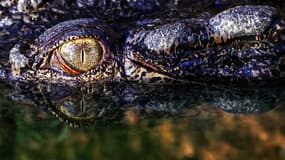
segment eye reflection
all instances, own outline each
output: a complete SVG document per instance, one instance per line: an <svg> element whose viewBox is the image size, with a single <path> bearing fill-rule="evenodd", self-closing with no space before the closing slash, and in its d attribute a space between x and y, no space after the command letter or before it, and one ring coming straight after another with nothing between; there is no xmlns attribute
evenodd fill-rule
<svg viewBox="0 0 285 160"><path fill-rule="evenodd" d="M97 40L93 38L80 38L82 39L77 39L68 41L62 44L55 52L55 54L56 58L52 58L51 61L52 66L60 67L62 69L66 72L73 74L79 74L83 72L86 72L93 68L100 63L103 56L103 50L101 46ZM59 65L55 63L57 63L58 61Z"/></svg>

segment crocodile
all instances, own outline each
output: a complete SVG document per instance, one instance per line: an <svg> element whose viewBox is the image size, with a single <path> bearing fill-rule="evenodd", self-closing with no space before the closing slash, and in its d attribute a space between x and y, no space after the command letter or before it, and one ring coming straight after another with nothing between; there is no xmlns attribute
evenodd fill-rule
<svg viewBox="0 0 285 160"><path fill-rule="evenodd" d="M0 78L9 83L13 89L9 94L14 101L22 101L30 103L43 110L47 111L73 127L79 127L88 125L99 119L120 119L126 110L131 109L141 113L151 113L156 116L181 114L186 110L199 105L208 104L213 105L231 113L260 113L269 111L284 101L284 73L285 69L284 22L282 13L275 3L259 1L230 1L206 0L198 1L131 0L123 1L87 0L61 1L41 0L36 1L28 0L5 0L0 2ZM187 82L191 85L148 85L151 84L174 84ZM250 86L243 84L244 80L249 82ZM222 85L227 81L231 85Z"/></svg>
<svg viewBox="0 0 285 160"><path fill-rule="evenodd" d="M284 55L285 51L284 42L284 21L276 8L266 4L230 5L225 2L221 4L216 1L205 0L200 2L190 1L150 1L146 0L112 1L78 0L74 2L41 0L37 1L22 0L17 2L5 0L2 4L2 14L4 18L1 22L1 49L10 46L9 56L2 52L1 79L14 79L27 81L40 80L46 80L58 83L108 81L120 81L125 80L146 83L170 83L196 81L204 81L208 82L219 81L229 82L246 80L261 81L279 80L284 78ZM203 13L195 7L205 5L204 9L208 11ZM217 8L215 12L210 9L213 5Z"/></svg>

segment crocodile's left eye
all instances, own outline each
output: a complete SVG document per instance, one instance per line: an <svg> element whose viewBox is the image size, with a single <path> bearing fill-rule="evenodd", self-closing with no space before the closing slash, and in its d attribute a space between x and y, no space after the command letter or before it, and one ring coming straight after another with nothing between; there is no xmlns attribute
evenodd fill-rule
<svg viewBox="0 0 285 160"><path fill-rule="evenodd" d="M84 19L71 20L60 23L47 30L37 38L36 43L38 50L34 58L33 67L37 70L52 70L61 73L67 73L67 75L77 75L91 71L92 71L92 75L104 73L108 67L113 62L110 57L111 57L111 53L110 49L114 39L113 35L115 35L113 29L107 25L102 21L98 20L94 18L82 18ZM101 69L104 68L105 70Z"/></svg>
<svg viewBox="0 0 285 160"><path fill-rule="evenodd" d="M68 73L73 74L78 74L89 71L91 69L97 66L101 61L103 57L104 51L103 47L102 46L98 40L94 38L83 38L79 39L72 40L65 42L58 47L54 52L51 58L50 63L51 67L55 69L61 69Z"/></svg>

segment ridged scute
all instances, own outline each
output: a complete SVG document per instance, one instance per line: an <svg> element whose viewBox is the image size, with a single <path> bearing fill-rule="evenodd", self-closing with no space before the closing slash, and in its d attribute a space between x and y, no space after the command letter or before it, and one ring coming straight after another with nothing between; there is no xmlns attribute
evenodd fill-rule
<svg viewBox="0 0 285 160"><path fill-rule="evenodd" d="M264 6L258 5L247 5L243 6L239 6L232 8L226 10L218 14L211 18L209 24L215 34L231 39L232 38L236 38L244 36L261 35L270 25L272 21L274 15L276 15L276 10L274 7L263 5Z"/></svg>

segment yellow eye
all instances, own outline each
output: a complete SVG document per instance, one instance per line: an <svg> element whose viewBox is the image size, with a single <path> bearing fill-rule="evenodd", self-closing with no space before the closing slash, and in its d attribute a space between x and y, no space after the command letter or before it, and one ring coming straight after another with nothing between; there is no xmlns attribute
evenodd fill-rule
<svg viewBox="0 0 285 160"><path fill-rule="evenodd" d="M86 72L98 65L101 61L103 56L103 49L97 39L91 38L82 38L80 39L76 39L68 41L62 44L59 48L55 50L55 54L52 56L50 64L54 67L58 68L59 67L65 71L66 72L73 74L79 74L83 72Z"/></svg>

